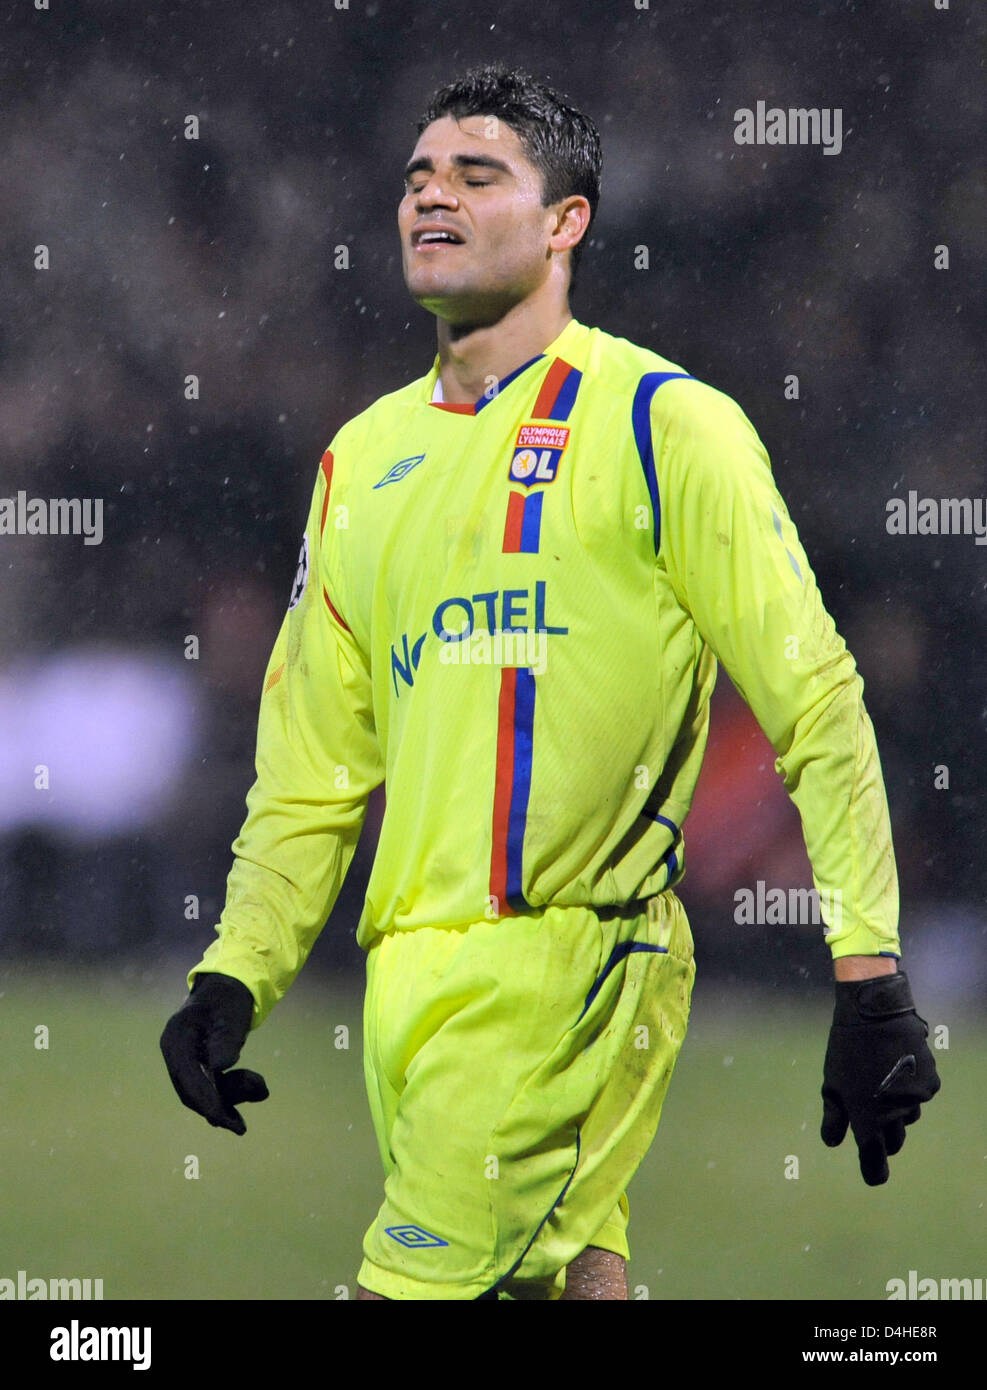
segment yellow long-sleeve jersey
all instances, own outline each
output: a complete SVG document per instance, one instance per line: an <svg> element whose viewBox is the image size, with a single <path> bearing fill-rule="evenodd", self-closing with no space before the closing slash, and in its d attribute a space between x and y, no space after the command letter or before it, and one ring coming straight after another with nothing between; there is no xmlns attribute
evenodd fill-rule
<svg viewBox="0 0 987 1390"><path fill-rule="evenodd" d="M898 888L885 790L861 678L823 602L754 427L731 399L648 350L571 320L555 341L471 406L433 401L438 368L371 406L340 429L320 463L291 602L269 663L259 715L256 781L249 794L217 937L194 970L235 975L254 992L257 1025L293 981L331 910L356 847L370 790L386 780L386 810L357 939L366 948L379 932L468 923L555 905L608 906L647 898L677 883L684 869L683 831L704 752L718 657L777 752L776 767L798 809L833 955L897 953Z"/></svg>

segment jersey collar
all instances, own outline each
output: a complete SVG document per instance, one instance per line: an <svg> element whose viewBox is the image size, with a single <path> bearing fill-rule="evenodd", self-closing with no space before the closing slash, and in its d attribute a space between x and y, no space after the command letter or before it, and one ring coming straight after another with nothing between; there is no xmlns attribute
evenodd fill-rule
<svg viewBox="0 0 987 1390"><path fill-rule="evenodd" d="M585 330L575 319L571 319L559 335L539 354L529 359L500 380L498 390L494 395L483 395L479 400L472 403L452 403L431 400L439 373L440 361L437 353L431 370L424 379L424 395L426 403L437 409L452 413L474 416L497 399L506 387L535 364L546 360L550 361L564 351L572 339Z"/></svg>

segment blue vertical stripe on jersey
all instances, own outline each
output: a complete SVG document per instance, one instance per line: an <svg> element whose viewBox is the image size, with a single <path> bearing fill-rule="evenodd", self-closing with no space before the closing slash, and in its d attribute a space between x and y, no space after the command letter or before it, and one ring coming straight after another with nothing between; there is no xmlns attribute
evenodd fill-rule
<svg viewBox="0 0 987 1390"><path fill-rule="evenodd" d="M520 551L527 553L537 553L539 548L542 507L544 492L539 491L529 495L525 498L521 532Z"/></svg>
<svg viewBox="0 0 987 1390"><path fill-rule="evenodd" d="M506 851L507 863L507 903L516 911L523 911L528 906L522 894L523 845L531 783L535 688L535 679L531 669L518 667L516 675L514 722L513 775Z"/></svg>
<svg viewBox="0 0 987 1390"><path fill-rule="evenodd" d="M559 389L553 408L548 418L563 421L567 419L574 404L582 378L582 373L573 367Z"/></svg>
<svg viewBox="0 0 987 1390"><path fill-rule="evenodd" d="M655 391L669 379L694 379L686 372L655 372L643 375L636 390L632 406L632 425L635 442L642 465L652 507L655 554L659 552L661 514L650 418L650 406Z"/></svg>

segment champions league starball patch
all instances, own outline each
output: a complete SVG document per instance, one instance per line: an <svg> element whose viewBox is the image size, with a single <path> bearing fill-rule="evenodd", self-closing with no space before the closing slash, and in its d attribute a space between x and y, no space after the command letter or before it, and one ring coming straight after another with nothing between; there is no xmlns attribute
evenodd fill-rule
<svg viewBox="0 0 987 1390"><path fill-rule="evenodd" d="M303 537L298 559L296 574L288 607L289 611L295 608L303 597L307 584L309 572L309 550L307 533Z"/></svg>

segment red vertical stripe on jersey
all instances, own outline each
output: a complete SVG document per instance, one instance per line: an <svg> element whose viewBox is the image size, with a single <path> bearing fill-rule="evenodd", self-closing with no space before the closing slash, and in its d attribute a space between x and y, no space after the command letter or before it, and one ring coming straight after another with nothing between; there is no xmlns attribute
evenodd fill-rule
<svg viewBox="0 0 987 1390"><path fill-rule="evenodd" d="M320 527L320 535L323 533L328 509L333 469L333 456L331 450L326 449L321 461L321 467L326 479L326 487Z"/></svg>
<svg viewBox="0 0 987 1390"><path fill-rule="evenodd" d="M352 631L333 604L324 586L323 587L323 593L324 599L329 609L333 616L348 633Z"/></svg>
<svg viewBox="0 0 987 1390"><path fill-rule="evenodd" d="M503 545L503 553L518 553L521 549L522 533L525 508L525 496L517 491L511 490L508 495L508 502Z"/></svg>
<svg viewBox="0 0 987 1390"><path fill-rule="evenodd" d="M490 894L496 901L496 912L502 916L515 915L508 901L508 837L514 773L514 731L517 669L512 667L503 667L501 674L501 684L499 700L495 784L493 812Z"/></svg>
<svg viewBox="0 0 987 1390"><path fill-rule="evenodd" d="M553 363L546 376L532 410L532 417L536 419L550 418L558 394L565 380L572 369L570 365L562 359L557 358Z"/></svg>

